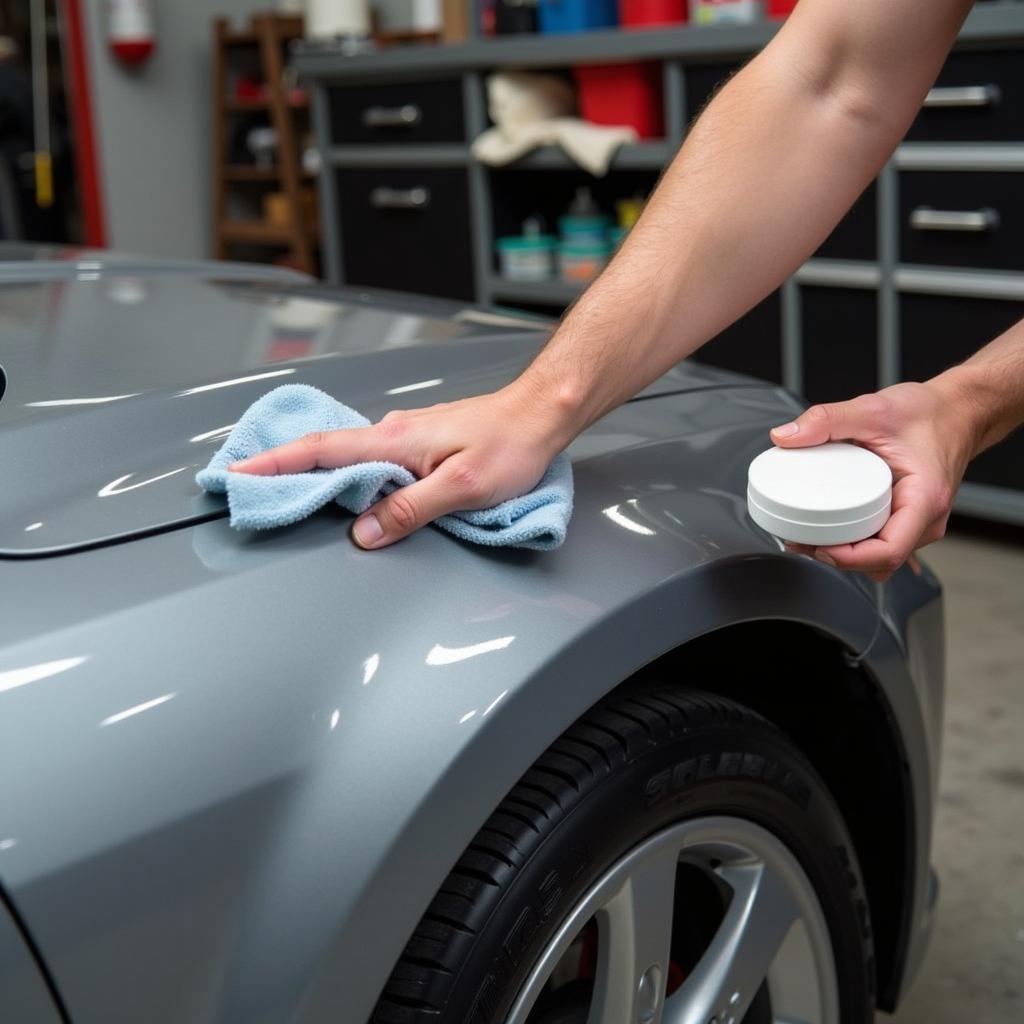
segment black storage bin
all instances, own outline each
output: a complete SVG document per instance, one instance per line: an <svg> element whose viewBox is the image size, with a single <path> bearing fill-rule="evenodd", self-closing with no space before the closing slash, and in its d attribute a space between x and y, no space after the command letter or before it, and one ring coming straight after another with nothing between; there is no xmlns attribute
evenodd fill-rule
<svg viewBox="0 0 1024 1024"><path fill-rule="evenodd" d="M775 383L782 383L781 333L781 294L776 291L731 326L704 345L694 355L693 359L713 366L738 372Z"/></svg>
<svg viewBox="0 0 1024 1024"><path fill-rule="evenodd" d="M468 205L468 173L462 168L354 168L335 171L341 222L342 254L346 283L470 300L475 296Z"/></svg>
<svg viewBox="0 0 1024 1024"><path fill-rule="evenodd" d="M1019 270L1024 268L1024 174L1016 172L911 171L900 174L900 260L904 263ZM943 218L949 219L949 227L943 228Z"/></svg>
<svg viewBox="0 0 1024 1024"><path fill-rule="evenodd" d="M878 305L876 291L823 287L801 286L800 295L803 347L803 393L811 404L843 401L878 389L877 330Z"/></svg>
<svg viewBox="0 0 1024 1024"><path fill-rule="evenodd" d="M962 361L1024 316L1024 301L1009 301L930 295L905 294L900 299L902 326L901 376L905 379L923 381ZM968 468L966 479L975 482L1018 489L1024 487L1024 433L1019 431L1008 439L979 456Z"/></svg>
<svg viewBox="0 0 1024 1024"><path fill-rule="evenodd" d="M328 91L328 107L332 142L337 145L366 145L416 143L463 143L466 137L462 85L459 79L445 79L331 87Z"/></svg>

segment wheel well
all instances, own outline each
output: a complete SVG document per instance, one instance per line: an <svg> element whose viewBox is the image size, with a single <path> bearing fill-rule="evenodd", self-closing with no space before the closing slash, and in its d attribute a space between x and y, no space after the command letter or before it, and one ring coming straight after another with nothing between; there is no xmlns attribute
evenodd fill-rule
<svg viewBox="0 0 1024 1024"><path fill-rule="evenodd" d="M785 731L816 769L841 808L865 879L874 933L879 1007L892 1009L902 973L913 888L913 812L909 774L898 727L877 682L864 668L853 663L841 642L809 626L789 621L748 622L714 631L669 652L647 666L625 685L672 681L725 695L759 712Z"/></svg>

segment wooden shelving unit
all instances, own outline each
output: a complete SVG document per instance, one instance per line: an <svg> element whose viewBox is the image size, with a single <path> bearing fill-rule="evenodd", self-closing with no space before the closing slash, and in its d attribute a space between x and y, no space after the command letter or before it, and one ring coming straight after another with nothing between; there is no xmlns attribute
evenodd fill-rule
<svg viewBox="0 0 1024 1024"><path fill-rule="evenodd" d="M252 247L285 251L290 265L310 273L316 273L315 245L320 233L315 224L310 223L302 202L302 190L312 187L312 177L300 168L297 119L309 109L307 100L286 91L284 49L292 41L302 37L303 19L266 14L253 16L250 30L234 31L226 19L215 19L213 26L213 245L215 258L227 259L238 245L248 247L247 257L252 258ZM264 114L278 136L276 161L272 167L233 162L229 149L232 118L245 114ZM290 214L286 223L271 223L262 216L240 217L231 210L232 188L275 186L285 195ZM259 97L239 97L230 94L230 77L237 63L244 60L248 68L258 68L266 94Z"/></svg>

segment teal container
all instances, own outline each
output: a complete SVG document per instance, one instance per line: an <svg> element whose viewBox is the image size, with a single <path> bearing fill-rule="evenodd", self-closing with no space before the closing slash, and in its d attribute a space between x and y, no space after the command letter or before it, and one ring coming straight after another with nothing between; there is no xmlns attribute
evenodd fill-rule
<svg viewBox="0 0 1024 1024"><path fill-rule="evenodd" d="M589 245L606 243L611 225L611 218L603 214L594 214L578 215L568 214L559 218L558 225L562 240L565 244L576 245Z"/></svg>
<svg viewBox="0 0 1024 1024"><path fill-rule="evenodd" d="M525 281L548 280L555 278L555 257L558 241L553 235L522 235L499 238L495 243L501 276L509 280Z"/></svg>

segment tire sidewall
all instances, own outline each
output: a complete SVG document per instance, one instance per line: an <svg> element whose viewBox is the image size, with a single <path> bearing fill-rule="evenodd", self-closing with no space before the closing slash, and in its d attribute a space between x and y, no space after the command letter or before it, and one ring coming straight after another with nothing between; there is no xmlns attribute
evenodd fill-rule
<svg viewBox="0 0 1024 1024"><path fill-rule="evenodd" d="M854 852L837 807L809 764L782 736L765 723L753 729L749 722L738 726L717 723L652 743L647 750L617 766L581 794L569 812L549 827L503 894L460 971L442 1019L446 1024L501 1024L538 958L584 894L610 867L647 838L675 824L711 816L737 817L760 825L779 839L797 859L815 890L829 929L836 970L842 1024L868 1024L872 1019L874 977L867 904Z"/></svg>

